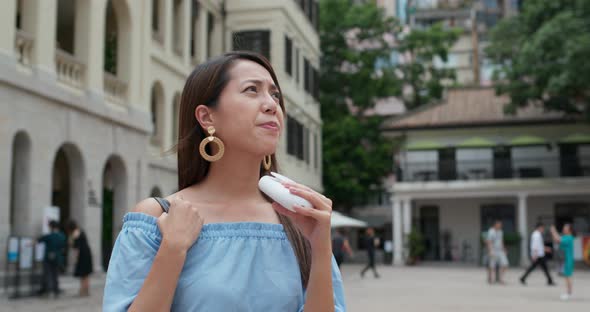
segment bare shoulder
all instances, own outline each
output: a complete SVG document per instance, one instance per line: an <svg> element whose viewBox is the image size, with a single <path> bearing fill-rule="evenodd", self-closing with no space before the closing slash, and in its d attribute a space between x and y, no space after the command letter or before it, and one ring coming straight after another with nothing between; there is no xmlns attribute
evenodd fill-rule
<svg viewBox="0 0 590 312"><path fill-rule="evenodd" d="M133 207L132 212L137 212L142 213L153 216L157 218L163 213L163 211L159 203L153 198L148 198L143 200L136 204L134 208Z"/></svg>

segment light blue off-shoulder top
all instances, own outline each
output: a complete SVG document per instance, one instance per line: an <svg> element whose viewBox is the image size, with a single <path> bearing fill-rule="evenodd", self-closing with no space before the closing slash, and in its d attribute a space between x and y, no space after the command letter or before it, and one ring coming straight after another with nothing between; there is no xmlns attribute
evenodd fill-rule
<svg viewBox="0 0 590 312"><path fill-rule="evenodd" d="M281 224L243 222L239 223L221 223L204 225L197 241L189 250L176 288L171 311L199 311L248 312L303 311L305 292L302 286L298 263L291 245ZM141 213L132 212L125 215L123 227L115 243L108 269L103 302L103 311L127 311L143 284L150 270L162 238L155 217ZM333 258L332 261L332 277L334 293L335 311L346 311L341 274Z"/></svg>

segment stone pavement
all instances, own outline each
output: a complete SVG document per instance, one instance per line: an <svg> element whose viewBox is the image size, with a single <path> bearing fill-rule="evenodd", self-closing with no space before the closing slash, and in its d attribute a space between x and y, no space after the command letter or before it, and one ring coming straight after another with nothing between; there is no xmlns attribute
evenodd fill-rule
<svg viewBox="0 0 590 312"><path fill-rule="evenodd" d="M486 273L483 268L427 266L393 268L389 267L377 267L382 278L374 279L370 270L362 280L358 272L363 268L355 265L345 266L343 272L348 311L384 311L422 312L499 311L533 311L538 312L561 311L565 312L590 311L590 270L574 272L574 298L567 302L560 301L559 296L565 290L564 282L561 278L553 276L559 286L553 287L546 286L544 276L540 269L529 276L526 287L521 285L518 279L523 271L519 269L511 270L506 273L506 285L488 285L486 281Z"/></svg>
<svg viewBox="0 0 590 312"><path fill-rule="evenodd" d="M479 268L425 266L396 268L382 266L377 268L381 275L381 279L374 279L370 271L362 280L359 274L362 267L358 265L343 265L343 275L348 311L374 312L383 311L421 312L501 311L533 311L537 312L562 311L567 312L590 311L590 270L577 270L574 281L574 298L568 302L560 302L559 295L564 291L564 281L557 277L558 287L546 287L542 271L535 272L530 276L526 288L516 282L522 270L512 270L507 273L507 285L488 285L485 281L485 271ZM63 312L86 311L90 312L101 311L102 291L104 284L104 274L95 274L91 282L93 295L89 298L76 298L78 282L72 278L62 278L61 283L65 293L58 299L48 298L33 298L14 300L9 300L0 292L0 311L15 312L43 312L58 311Z"/></svg>
<svg viewBox="0 0 590 312"><path fill-rule="evenodd" d="M70 276L60 276L60 288L63 292L58 299L54 299L51 295L46 298L33 297L14 299L7 299L7 294L4 293L4 289L0 290L0 312L54 312L72 312L76 311L93 312L98 312L103 310L101 309L105 275L104 273L94 273L91 279L91 297L78 297L79 285L79 280ZM21 292L28 292L29 288L22 287Z"/></svg>

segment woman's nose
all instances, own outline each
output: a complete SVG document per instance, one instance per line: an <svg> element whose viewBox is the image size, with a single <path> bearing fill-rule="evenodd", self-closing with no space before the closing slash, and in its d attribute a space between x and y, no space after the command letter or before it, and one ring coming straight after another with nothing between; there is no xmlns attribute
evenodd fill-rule
<svg viewBox="0 0 590 312"><path fill-rule="evenodd" d="M263 110L265 113L268 112L276 113L277 108L278 104L272 96L273 95L267 95L264 99Z"/></svg>

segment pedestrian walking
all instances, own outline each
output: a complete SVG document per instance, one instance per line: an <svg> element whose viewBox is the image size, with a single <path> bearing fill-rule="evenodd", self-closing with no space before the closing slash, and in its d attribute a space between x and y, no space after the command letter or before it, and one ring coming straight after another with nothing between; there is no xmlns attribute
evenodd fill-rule
<svg viewBox="0 0 590 312"><path fill-rule="evenodd" d="M366 267L360 272L361 278L364 278L364 274L370 269L372 269L375 279L380 277L376 269L375 262L375 249L379 244L379 240L375 236L374 229L370 227L366 230L365 246L368 256L368 262Z"/></svg>
<svg viewBox="0 0 590 312"><path fill-rule="evenodd" d="M526 279L531 272L538 266L540 266L545 274L547 281L547 286L553 286L555 285L547 267L545 254L546 248L544 244L543 235L545 228L543 223L538 223L534 232L532 233L530 243L530 251L532 263L521 278L520 277L520 282L524 285L526 285Z"/></svg>
<svg viewBox="0 0 590 312"><path fill-rule="evenodd" d="M57 221L51 220L49 224L50 233L42 236L38 239L38 242L44 243L45 247L43 262L42 278L41 283L41 288L39 291L40 296L53 292L54 296L57 298L60 292L59 285L59 267L64 262L64 258L63 254L66 247L66 237L59 229L59 225Z"/></svg>
<svg viewBox="0 0 590 312"><path fill-rule="evenodd" d="M561 297L562 300L568 300L571 298L573 289L572 280L573 273L574 269L574 247L573 240L574 242L573 232L570 224L565 224L562 231L563 235L559 234L554 226L551 227L551 232L554 242L558 244L559 248L563 253L564 257L563 265L562 274L565 279L566 285L566 293L562 294Z"/></svg>
<svg viewBox="0 0 590 312"><path fill-rule="evenodd" d="M79 296L89 296L89 277L93 271L92 254L85 232L80 229L75 221L71 220L67 224L67 229L71 239L71 246L76 252L75 256L76 260L74 276L80 278L80 285Z"/></svg>
<svg viewBox="0 0 590 312"><path fill-rule="evenodd" d="M506 270L509 264L506 249L503 240L502 221L496 220L493 227L488 230L486 242L488 251L488 257L489 261L488 266L488 283L493 284L493 276L499 266L499 269L495 280L500 284L504 284L503 277Z"/></svg>
<svg viewBox="0 0 590 312"><path fill-rule="evenodd" d="M353 252L348 239L346 235L342 229L338 228L335 232L334 237L332 240L332 250L337 264L339 268L343 262L346 255L352 258Z"/></svg>

